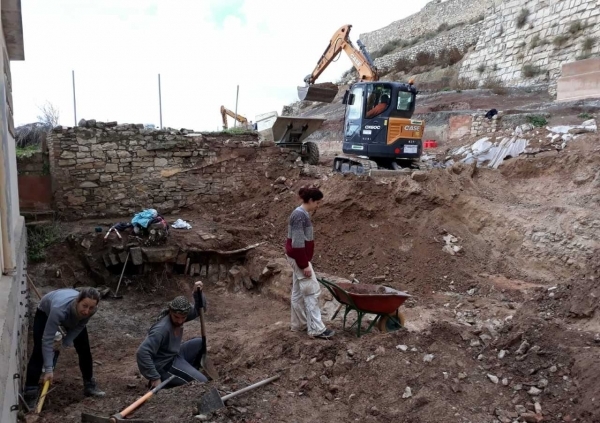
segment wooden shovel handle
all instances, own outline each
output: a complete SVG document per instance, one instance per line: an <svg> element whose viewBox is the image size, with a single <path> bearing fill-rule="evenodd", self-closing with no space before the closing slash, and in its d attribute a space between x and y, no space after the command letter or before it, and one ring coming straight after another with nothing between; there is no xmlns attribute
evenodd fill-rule
<svg viewBox="0 0 600 423"><path fill-rule="evenodd" d="M206 336L205 324L204 319L204 307L201 307L199 312L199 316L201 325L201 335L204 340ZM202 289L198 289L198 291L200 291L200 300L202 303L202 298L203 292L202 294Z"/></svg>
<svg viewBox="0 0 600 423"><path fill-rule="evenodd" d="M41 411L50 385L50 381L49 380L44 383L41 395L38 403L36 408L36 412L38 415Z"/></svg>
<svg viewBox="0 0 600 423"><path fill-rule="evenodd" d="M206 336L205 326L204 317L204 310L202 307L199 314L201 326L201 335L204 339Z"/></svg>
<svg viewBox="0 0 600 423"><path fill-rule="evenodd" d="M166 386L171 380L175 378L175 375L171 375L169 378L162 382L157 386L138 399L133 403L116 415L111 418L112 423L118 420L122 419L128 415L160 390Z"/></svg>

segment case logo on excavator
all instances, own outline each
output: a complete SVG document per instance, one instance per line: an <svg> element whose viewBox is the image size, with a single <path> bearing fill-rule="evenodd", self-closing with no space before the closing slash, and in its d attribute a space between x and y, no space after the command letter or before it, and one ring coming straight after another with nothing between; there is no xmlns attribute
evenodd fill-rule
<svg viewBox="0 0 600 423"><path fill-rule="evenodd" d="M381 126L377 125L366 125L365 124L364 129L371 130L369 129L374 129L376 130L381 129Z"/></svg>
<svg viewBox="0 0 600 423"><path fill-rule="evenodd" d="M420 130L420 126L412 125L408 125L404 127L405 131L418 131Z"/></svg>

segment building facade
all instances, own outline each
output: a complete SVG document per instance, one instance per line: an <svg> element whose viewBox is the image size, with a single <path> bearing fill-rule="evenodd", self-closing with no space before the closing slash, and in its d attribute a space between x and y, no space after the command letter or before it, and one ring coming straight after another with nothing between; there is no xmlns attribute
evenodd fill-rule
<svg viewBox="0 0 600 423"><path fill-rule="evenodd" d="M0 81L0 260L1 273L0 278L0 364L0 422L7 423L16 422L19 405L18 393L21 392L27 355L27 303L26 258L26 232L23 218L19 208L18 181L13 113L12 86L10 62L14 60L24 60L23 31L20 0L0 0L1 29L2 40L1 44L0 67L3 71L3 77Z"/></svg>

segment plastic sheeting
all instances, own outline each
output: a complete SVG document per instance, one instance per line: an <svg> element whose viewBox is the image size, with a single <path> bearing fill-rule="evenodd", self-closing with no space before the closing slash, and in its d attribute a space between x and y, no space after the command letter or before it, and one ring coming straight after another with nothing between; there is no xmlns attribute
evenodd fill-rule
<svg viewBox="0 0 600 423"><path fill-rule="evenodd" d="M528 140L516 137L508 138L504 138L499 142L493 143L486 137L477 141L470 146L464 146L455 151L453 154L466 156L460 161L465 163L470 164L476 161L478 165L482 165L486 163L489 168L498 168L505 158L516 157L524 152L528 145Z"/></svg>

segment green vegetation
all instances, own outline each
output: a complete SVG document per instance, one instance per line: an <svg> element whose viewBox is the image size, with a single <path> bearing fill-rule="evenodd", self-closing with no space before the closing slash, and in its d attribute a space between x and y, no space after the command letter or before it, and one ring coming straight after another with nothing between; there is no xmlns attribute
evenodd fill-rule
<svg viewBox="0 0 600 423"><path fill-rule="evenodd" d="M46 249L60 240L60 228L58 222L54 222L48 225L28 226L27 229L27 252L29 260L33 262L37 262L45 260L46 256Z"/></svg>
<svg viewBox="0 0 600 423"><path fill-rule="evenodd" d="M460 92L464 90L476 89L478 86L478 82L464 77L460 77L462 78L456 78L450 82L450 87L453 89L458 92Z"/></svg>
<svg viewBox="0 0 600 423"><path fill-rule="evenodd" d="M389 41L378 50L370 53L370 56L374 59L387 55L400 48L408 48L425 41L435 38L439 33L453 29L460 26L464 26L464 24L458 24L450 25L443 23L434 31L425 33L409 40L404 40L400 39Z"/></svg>
<svg viewBox="0 0 600 423"><path fill-rule="evenodd" d="M516 27L520 29L520 28L524 27L527 22L530 13L529 9L525 8L523 8L520 12L516 19Z"/></svg>
<svg viewBox="0 0 600 423"><path fill-rule="evenodd" d="M420 71L432 68L436 66L446 67L451 66L459 62L464 56L465 52L455 47L448 49L442 49L436 56L434 53L424 52L419 52L413 60L407 59L399 59L394 66L394 72L413 73L413 71L416 67L420 67Z"/></svg>
<svg viewBox="0 0 600 423"><path fill-rule="evenodd" d="M569 27L569 32L574 35L584 29L585 25L580 22L582 21L576 20L571 23Z"/></svg>
<svg viewBox="0 0 600 423"><path fill-rule="evenodd" d="M593 118L594 117L593 115L586 112L579 114L578 117L579 118L584 120L588 120Z"/></svg>
<svg viewBox="0 0 600 423"><path fill-rule="evenodd" d="M544 70L537 66L530 64L524 64L522 68L522 76L526 78L531 78L541 74L545 71Z"/></svg>
<svg viewBox="0 0 600 423"><path fill-rule="evenodd" d="M547 126L548 122L544 116L538 115L529 115L531 116L527 116L528 121L535 127L542 127Z"/></svg>
<svg viewBox="0 0 600 423"><path fill-rule="evenodd" d="M594 37L588 37L584 39L582 43L582 49L585 51L591 50L594 46L596 42L596 38Z"/></svg>
<svg viewBox="0 0 600 423"><path fill-rule="evenodd" d="M25 158L30 157L36 153L41 151L41 149L40 145L28 145L24 147L17 147L16 150L16 154L17 158Z"/></svg>
<svg viewBox="0 0 600 423"><path fill-rule="evenodd" d="M499 95L503 95L507 94L507 90L502 80L489 76L483 81L482 86L484 88L489 89L495 94Z"/></svg>
<svg viewBox="0 0 600 423"><path fill-rule="evenodd" d="M565 34L561 34L563 35L559 35L554 38L553 43L556 48L561 48L570 38L570 36Z"/></svg>

